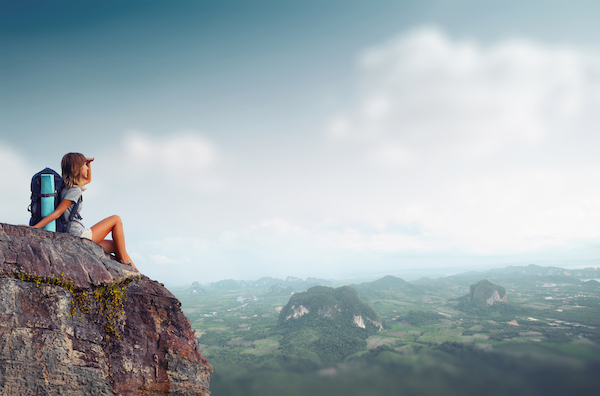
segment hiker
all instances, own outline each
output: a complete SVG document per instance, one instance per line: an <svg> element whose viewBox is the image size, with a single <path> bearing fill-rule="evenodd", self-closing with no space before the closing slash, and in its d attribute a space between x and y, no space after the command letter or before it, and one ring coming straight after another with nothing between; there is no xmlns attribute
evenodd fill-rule
<svg viewBox="0 0 600 396"><path fill-rule="evenodd" d="M87 158L81 153L68 153L62 159L61 164L64 187L61 192L61 201L54 211L32 227L41 228L62 216L64 220L72 219L69 224L68 232L73 235L91 240L99 244L109 253L115 253L117 258L124 264L130 266L135 270L137 270L126 250L122 221L120 217L116 215L108 217L88 229L82 223L78 214L81 210L81 202L74 204L79 201L85 186L91 182L91 163L95 158ZM71 216L71 212L76 206L77 210L76 216ZM112 233L112 240L103 238Z"/></svg>

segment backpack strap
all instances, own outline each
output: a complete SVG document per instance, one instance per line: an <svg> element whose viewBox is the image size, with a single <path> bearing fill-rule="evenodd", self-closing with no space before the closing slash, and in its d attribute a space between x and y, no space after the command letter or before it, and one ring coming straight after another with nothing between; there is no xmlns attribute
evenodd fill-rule
<svg viewBox="0 0 600 396"><path fill-rule="evenodd" d="M72 210L69 218L69 222L71 222L73 219L82 220L82 218L78 211L79 206L82 201L82 197L80 196L77 202L73 208L73 210Z"/></svg>
<svg viewBox="0 0 600 396"><path fill-rule="evenodd" d="M67 225L66 229L66 233L69 233L70 229L71 223L74 219L78 220L82 220L82 216L78 213L78 209L82 200L82 196L80 196L78 200L74 206L70 214Z"/></svg>

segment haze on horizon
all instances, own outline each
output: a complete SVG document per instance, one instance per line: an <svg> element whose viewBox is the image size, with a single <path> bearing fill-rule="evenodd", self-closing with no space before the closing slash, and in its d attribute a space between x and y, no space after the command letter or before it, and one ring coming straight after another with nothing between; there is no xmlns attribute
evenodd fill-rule
<svg viewBox="0 0 600 396"><path fill-rule="evenodd" d="M416 273L416 269L439 274L531 263L567 268L600 266L600 30L600 6L597 2L521 1L458 1L304 1L12 1L0 0L0 163L1 175L0 222L26 224L30 177L47 165L59 171L62 154L75 150L95 158L92 182L85 193L84 222L90 226L110 214L120 214L124 221L128 248L138 268L151 278L171 284L288 276L342 279Z"/></svg>

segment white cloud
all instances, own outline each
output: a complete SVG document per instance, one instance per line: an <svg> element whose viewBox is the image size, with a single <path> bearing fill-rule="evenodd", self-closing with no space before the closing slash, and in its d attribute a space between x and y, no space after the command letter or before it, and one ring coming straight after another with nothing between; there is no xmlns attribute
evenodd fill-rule
<svg viewBox="0 0 600 396"><path fill-rule="evenodd" d="M353 251L365 251L381 253L386 253L402 251L415 252L427 249L441 249L441 246L435 246L421 236L416 236L393 233L383 232L375 234L365 234L356 229L347 229L343 231L333 231L320 237L321 242L332 248Z"/></svg>
<svg viewBox="0 0 600 396"><path fill-rule="evenodd" d="M358 100L353 107L332 117L328 127L329 134L338 138L344 137L376 145L389 144L404 147L397 161L386 161L390 164L404 165L407 151L425 150L437 146L451 147L458 156L472 155L476 161L510 144L532 147L546 140L555 130L556 125L577 120L591 107L597 108L600 100L600 56L565 46L552 47L525 40L508 40L493 45L483 46L471 40L452 40L436 28L426 27L404 34L384 44L366 51L360 56L361 77Z"/></svg>
<svg viewBox="0 0 600 396"><path fill-rule="evenodd" d="M191 131L184 131L160 137L153 137L141 132L131 132L126 135L123 140L102 156L110 158L112 179L126 179L128 183L142 179L151 185L160 185L164 183L173 187L188 190L213 191L221 189L225 186L224 180L216 175L215 168L219 161L219 153L215 144L201 134Z"/></svg>
<svg viewBox="0 0 600 396"><path fill-rule="evenodd" d="M154 254L149 257L151 262L155 264L162 265L170 265L177 264L177 261L164 255Z"/></svg>
<svg viewBox="0 0 600 396"><path fill-rule="evenodd" d="M507 40L485 46L471 40L453 40L436 28L426 27L399 36L361 53L357 98L348 108L340 110L330 118L327 131L337 147L351 147L362 156L364 177L355 181L364 189L341 201L335 215L330 215L337 224L356 224L349 229L321 235L327 243L345 249L384 251L419 251L423 253L452 249L479 254L505 254L568 246L600 238L599 157L589 147L600 147L599 119L594 110L600 106L600 57L598 53L566 45L550 46L522 39ZM420 231L414 235L392 230L394 223Z"/></svg>
<svg viewBox="0 0 600 396"><path fill-rule="evenodd" d="M410 150L400 145L392 143L378 147L374 147L370 154L371 159L373 162L385 165L397 167L405 167L414 164L417 158L416 152Z"/></svg>
<svg viewBox="0 0 600 396"><path fill-rule="evenodd" d="M272 233L276 235L293 235L298 236L306 234L306 230L283 219L277 218L276 219L272 219L261 222L260 229Z"/></svg>
<svg viewBox="0 0 600 396"><path fill-rule="evenodd" d="M30 187L31 179L36 172L43 169L34 170L32 166L24 160L21 154L9 146L0 142L0 168L2 171L1 183L4 186L0 195L0 206L2 209L2 216L0 222L15 224L29 224L30 214L27 210L30 200Z"/></svg>
<svg viewBox="0 0 600 396"><path fill-rule="evenodd" d="M583 179L574 177L572 173L559 170L524 170L520 172L466 179L456 184L450 194L445 195L446 202L437 202L434 215L429 217L423 225L434 234L453 241L458 245L482 253L494 253L502 251L525 251L568 244L572 241L600 239L600 199L597 194L600 190L598 185L588 184L587 176L600 171L600 165L590 169L580 168Z"/></svg>
<svg viewBox="0 0 600 396"><path fill-rule="evenodd" d="M126 137L123 143L125 152L129 155L133 165L140 169L151 167L153 171L157 169L169 175L186 173L203 172L215 164L217 155L215 146L205 138L197 134L189 132L184 132L170 137L154 139L141 133L133 133Z"/></svg>

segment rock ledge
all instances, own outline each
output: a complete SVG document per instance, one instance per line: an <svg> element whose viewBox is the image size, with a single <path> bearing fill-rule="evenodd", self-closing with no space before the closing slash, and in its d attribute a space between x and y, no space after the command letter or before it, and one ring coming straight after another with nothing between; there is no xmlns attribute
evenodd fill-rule
<svg viewBox="0 0 600 396"><path fill-rule="evenodd" d="M180 303L166 288L139 273L128 271L94 242L69 235L0 223L0 395L210 395L208 388L212 367L198 351L198 345L189 322L180 309Z"/></svg>

